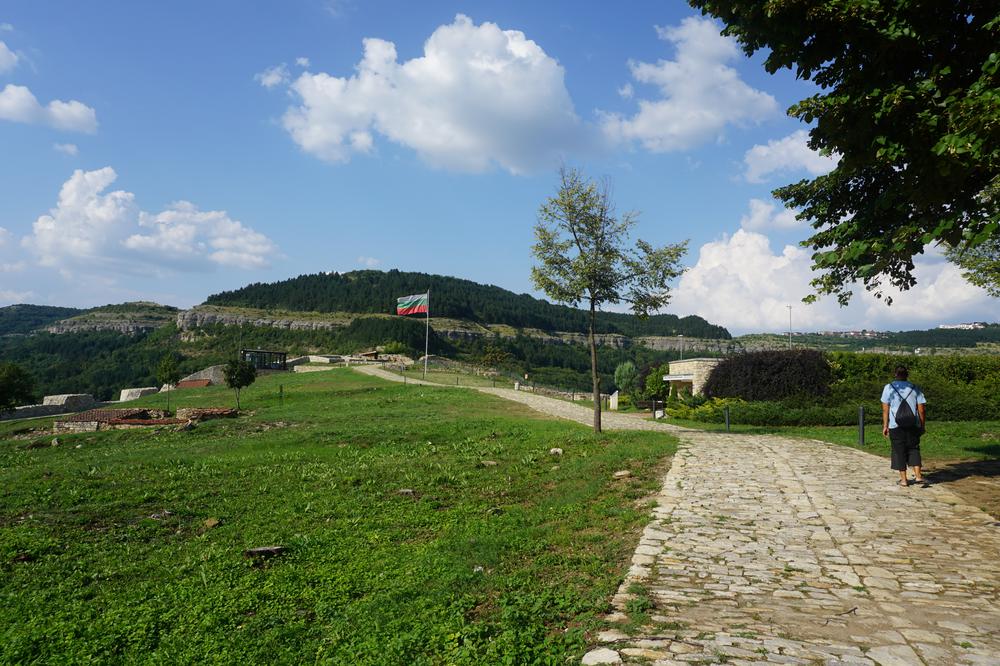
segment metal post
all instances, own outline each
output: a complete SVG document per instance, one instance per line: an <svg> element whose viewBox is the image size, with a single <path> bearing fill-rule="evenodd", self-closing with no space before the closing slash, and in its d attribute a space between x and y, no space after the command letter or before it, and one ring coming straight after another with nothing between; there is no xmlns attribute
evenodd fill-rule
<svg viewBox="0 0 1000 666"><path fill-rule="evenodd" d="M429 302L430 290L428 286L427 295L427 307L426 314L425 337L425 353L424 362L423 379L426 380L428 360L429 350Z"/></svg>
<svg viewBox="0 0 1000 666"><path fill-rule="evenodd" d="M730 430L730 410L729 406L725 406L724 409L725 427L727 432L731 431Z"/></svg>
<svg viewBox="0 0 1000 666"><path fill-rule="evenodd" d="M862 404L859 408L858 431L858 443L861 447L865 446L865 409Z"/></svg>
<svg viewBox="0 0 1000 666"><path fill-rule="evenodd" d="M788 349L791 350L792 346L792 305L787 305L789 313L789 319L788 342Z"/></svg>
<svg viewBox="0 0 1000 666"><path fill-rule="evenodd" d="M279 384L279 402L280 406L283 406L283 384Z"/></svg>

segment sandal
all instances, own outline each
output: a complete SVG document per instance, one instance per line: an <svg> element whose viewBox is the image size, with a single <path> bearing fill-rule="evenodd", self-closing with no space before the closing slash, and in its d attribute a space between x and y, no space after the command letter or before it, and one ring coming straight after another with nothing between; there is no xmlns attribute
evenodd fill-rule
<svg viewBox="0 0 1000 666"><path fill-rule="evenodd" d="M909 485L909 481L897 480L896 485L903 487L907 487Z"/></svg>

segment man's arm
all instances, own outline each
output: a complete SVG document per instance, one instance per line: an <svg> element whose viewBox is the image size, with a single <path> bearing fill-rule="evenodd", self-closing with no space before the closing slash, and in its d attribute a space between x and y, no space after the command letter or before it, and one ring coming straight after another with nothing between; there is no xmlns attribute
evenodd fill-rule
<svg viewBox="0 0 1000 666"><path fill-rule="evenodd" d="M882 413L883 435L887 437L889 433L889 404L882 402ZM919 408L922 415L922 405L917 408Z"/></svg>
<svg viewBox="0 0 1000 666"><path fill-rule="evenodd" d="M926 425L925 407L925 403L918 403L917 408L919 419L920 419L921 427L925 429Z"/></svg>

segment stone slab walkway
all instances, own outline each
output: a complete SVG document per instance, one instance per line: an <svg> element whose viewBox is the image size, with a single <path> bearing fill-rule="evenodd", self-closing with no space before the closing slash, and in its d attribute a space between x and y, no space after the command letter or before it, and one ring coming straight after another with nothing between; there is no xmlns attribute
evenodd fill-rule
<svg viewBox="0 0 1000 666"><path fill-rule="evenodd" d="M848 447L773 436L732 435L688 430L618 414L605 414L606 428L669 430L682 440L624 581L614 599L599 645L585 655L583 664L614 663L672 665L699 663L852 664L876 665L1000 664L1000 523L941 486L903 488L895 486L886 460ZM544 413L588 424L591 411L579 405L509 389L480 388L484 392L515 400ZM397 381L399 377L369 366L357 370Z"/></svg>

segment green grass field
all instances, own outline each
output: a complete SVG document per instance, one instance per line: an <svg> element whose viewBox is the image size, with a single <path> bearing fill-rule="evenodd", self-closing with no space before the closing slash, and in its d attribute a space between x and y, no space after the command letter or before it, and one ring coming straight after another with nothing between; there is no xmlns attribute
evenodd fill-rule
<svg viewBox="0 0 1000 666"><path fill-rule="evenodd" d="M582 426L537 416L519 405L464 390L398 385L339 369L331 372L264 376L242 396L246 417L203 423L190 432L137 430L62 435L54 448L51 434L23 432L47 420L2 425L0 429L0 663L105 663L564 664L579 659L621 579L648 511L645 499L655 489L675 441L659 433L631 432L594 435ZM175 392L172 405L227 406L234 402L230 390L210 388ZM286 545L288 552L258 567L242 556L245 548ZM613 480L618 469L632 470L631 479ZM162 404L162 395L130 404ZM562 447L565 455L554 459L549 447Z"/></svg>
<svg viewBox="0 0 1000 666"><path fill-rule="evenodd" d="M928 421L927 431L922 438L920 447L925 461L988 460L1000 458L1000 421L954 422L940 422ZM853 447L888 457L890 452L888 440L882 435L881 426L869 425L865 427L865 446L861 447L858 442L858 430L856 426L827 426L771 427L731 424L731 432L758 434L778 434L820 440ZM668 418L667 423L709 431L725 431L724 425Z"/></svg>

